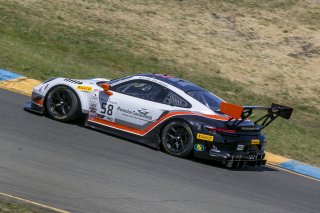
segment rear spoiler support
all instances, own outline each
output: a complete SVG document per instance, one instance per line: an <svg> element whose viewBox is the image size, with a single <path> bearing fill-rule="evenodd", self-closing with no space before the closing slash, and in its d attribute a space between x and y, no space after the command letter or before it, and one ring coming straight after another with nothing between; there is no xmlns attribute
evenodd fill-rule
<svg viewBox="0 0 320 213"><path fill-rule="evenodd" d="M293 109L293 108L273 103L272 102L271 107L255 106L238 106L233 104L225 103L227 102L222 102L220 107L220 111L230 116L230 118L228 121L228 126L231 128L238 128L241 123L252 115L254 109L255 110L266 110L267 114L253 122L255 126L259 126L261 130L262 129L269 125L272 122L279 116L285 119L290 119Z"/></svg>

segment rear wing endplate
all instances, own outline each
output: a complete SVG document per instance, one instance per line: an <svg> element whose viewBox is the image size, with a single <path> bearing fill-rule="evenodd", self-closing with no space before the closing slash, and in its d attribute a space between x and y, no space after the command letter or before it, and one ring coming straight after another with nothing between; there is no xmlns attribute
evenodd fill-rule
<svg viewBox="0 0 320 213"><path fill-rule="evenodd" d="M261 130L262 129L269 125L272 122L278 117L281 117L285 119L290 119L291 115L293 111L293 108L273 103L272 102L271 107L257 106L240 106L224 102L222 102L220 106L220 111L225 114L231 117L228 121L228 125L230 129L231 128L237 129L241 123L252 115L254 109L255 110L263 110L267 111L267 114L266 114L255 121L254 120L254 125L259 126Z"/></svg>

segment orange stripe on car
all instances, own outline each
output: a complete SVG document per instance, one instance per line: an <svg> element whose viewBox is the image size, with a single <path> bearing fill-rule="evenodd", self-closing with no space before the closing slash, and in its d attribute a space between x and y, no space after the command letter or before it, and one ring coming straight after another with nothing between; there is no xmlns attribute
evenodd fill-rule
<svg viewBox="0 0 320 213"><path fill-rule="evenodd" d="M141 130L134 128L126 126L112 122L105 120L104 120L100 118L92 118L94 119L89 119L90 122L92 122L104 125L118 129L128 132L136 134L141 135L143 134L143 130Z"/></svg>
<svg viewBox="0 0 320 213"><path fill-rule="evenodd" d="M178 112L173 112L169 113L150 125L144 129L143 130L130 127L112 122L98 118L89 119L90 122L92 122L100 124L117 129L124 131L142 136L148 133L149 132L158 125L158 124L171 117L179 115L196 115L205 117L213 119L218 120L228 121L229 119L226 117L221 116L217 115L209 115L192 112L186 111L182 111Z"/></svg>

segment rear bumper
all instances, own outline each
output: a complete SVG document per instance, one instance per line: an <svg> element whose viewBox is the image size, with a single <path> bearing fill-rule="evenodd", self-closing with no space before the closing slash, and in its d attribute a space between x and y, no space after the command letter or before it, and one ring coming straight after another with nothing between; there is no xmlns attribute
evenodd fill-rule
<svg viewBox="0 0 320 213"><path fill-rule="evenodd" d="M264 166L266 163L268 161L262 158L260 158L253 160L242 159L232 158L234 159L223 161L223 163L229 168L235 168L244 167L246 165L255 167L258 166Z"/></svg>
<svg viewBox="0 0 320 213"><path fill-rule="evenodd" d="M209 152L205 151L201 152L195 151L194 154L196 157L210 160L219 161L221 162L229 168L233 168L244 167L245 165L252 166L263 166L268 162L264 159L265 155L264 151L254 152L242 152L232 153L228 152L220 151L219 152L210 150Z"/></svg>

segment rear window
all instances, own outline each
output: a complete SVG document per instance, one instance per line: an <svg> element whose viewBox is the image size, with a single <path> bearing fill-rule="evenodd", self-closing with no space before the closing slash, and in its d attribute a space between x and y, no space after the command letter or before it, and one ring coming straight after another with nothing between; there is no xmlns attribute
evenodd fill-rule
<svg viewBox="0 0 320 213"><path fill-rule="evenodd" d="M210 109L214 111L219 111L220 109L220 103L225 101L220 98L212 93L208 91L202 90L192 90L186 92L187 94L195 99Z"/></svg>
<svg viewBox="0 0 320 213"><path fill-rule="evenodd" d="M171 91L169 91L162 102L164 104L165 104L178 107L187 108L191 108L191 105L184 99L175 93Z"/></svg>

